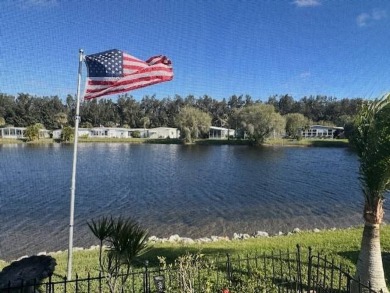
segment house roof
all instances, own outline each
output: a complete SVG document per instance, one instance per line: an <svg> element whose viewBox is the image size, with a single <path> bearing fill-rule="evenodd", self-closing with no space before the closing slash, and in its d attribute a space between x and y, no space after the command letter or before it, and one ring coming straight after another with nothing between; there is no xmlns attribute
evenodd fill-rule
<svg viewBox="0 0 390 293"><path fill-rule="evenodd" d="M210 125L210 129L213 130L222 130L220 131L225 130L227 130L225 131L230 130L230 131L234 129L229 129L221 127L211 126Z"/></svg>
<svg viewBox="0 0 390 293"><path fill-rule="evenodd" d="M311 125L308 127L312 128L327 129L343 130L345 128L341 127L330 126L318 125Z"/></svg>

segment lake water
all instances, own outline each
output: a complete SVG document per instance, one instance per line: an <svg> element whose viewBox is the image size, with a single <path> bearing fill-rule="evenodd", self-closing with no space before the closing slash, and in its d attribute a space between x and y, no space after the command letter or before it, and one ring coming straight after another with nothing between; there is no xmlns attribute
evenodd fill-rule
<svg viewBox="0 0 390 293"><path fill-rule="evenodd" d="M362 224L363 198L358 179L358 160L356 155L346 148L320 148L221 146L146 145L106 143L92 144L79 144L75 210L75 224L74 245L86 247L97 243L87 228L86 221L102 216L130 216L136 219L154 235L161 237L167 237L173 234L194 238L215 235L232 237L233 233L252 233L259 230L273 234L279 231L287 232L297 227L304 229L340 227ZM0 259L11 259L22 255L68 248L69 205L73 146L56 144L40 146L18 144L0 145Z"/></svg>

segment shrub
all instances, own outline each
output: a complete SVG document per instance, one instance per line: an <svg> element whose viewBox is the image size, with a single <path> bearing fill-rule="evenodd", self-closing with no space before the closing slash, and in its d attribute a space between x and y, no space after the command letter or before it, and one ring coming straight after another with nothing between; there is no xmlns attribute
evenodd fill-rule
<svg viewBox="0 0 390 293"><path fill-rule="evenodd" d="M129 274L134 259L148 250L147 241L148 233L137 222L130 218L126 219L120 218L115 219L104 217L96 221L94 219L87 223L91 231L100 242L99 259L99 265L100 271L106 278L107 284L110 288L110 292L117 292L117 289L122 290ZM107 247L105 255L103 255L103 245L104 243ZM125 277L121 276L124 271L125 273Z"/></svg>
<svg viewBox="0 0 390 293"><path fill-rule="evenodd" d="M133 132L132 133L132 137L135 138L141 138L141 134L140 131L135 131Z"/></svg>

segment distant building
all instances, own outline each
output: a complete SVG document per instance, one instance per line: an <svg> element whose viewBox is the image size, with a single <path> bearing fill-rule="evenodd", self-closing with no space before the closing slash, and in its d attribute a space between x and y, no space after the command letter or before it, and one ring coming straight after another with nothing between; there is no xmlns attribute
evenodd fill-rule
<svg viewBox="0 0 390 293"><path fill-rule="evenodd" d="M301 137L304 138L335 138L336 134L341 132L345 129L342 127L337 127L318 125L312 125L307 129L301 130Z"/></svg>
<svg viewBox="0 0 390 293"><path fill-rule="evenodd" d="M50 130L44 129L40 129L39 132L39 138L50 138L52 133L52 131Z"/></svg>
<svg viewBox="0 0 390 293"><path fill-rule="evenodd" d="M227 129L227 128L211 126L209 130L209 138L212 139L226 139L230 136L235 136L235 130L233 129Z"/></svg>
<svg viewBox="0 0 390 293"><path fill-rule="evenodd" d="M89 137L90 133L90 129L86 128L79 128L78 131L78 137L87 136ZM61 139L62 129L52 130L52 138L55 139Z"/></svg>
<svg viewBox="0 0 390 293"><path fill-rule="evenodd" d="M162 139L171 138L180 138L180 131L176 128L163 127L159 127L157 128L153 128L148 130L148 138L153 138L151 139L160 138L164 138Z"/></svg>
<svg viewBox="0 0 390 293"><path fill-rule="evenodd" d="M177 128L161 127L149 129L139 128L121 128L99 127L89 129L85 128L78 128L78 137L86 136L92 138L131 138L136 131L141 138L180 138L180 132ZM53 131L53 139L60 139L62 131L63 130L59 129Z"/></svg>
<svg viewBox="0 0 390 293"><path fill-rule="evenodd" d="M124 128L120 128L100 127L97 127L89 129L89 132L88 137L94 138L95 137L116 138L126 138L131 137L131 129ZM81 136L81 134L78 135Z"/></svg>
<svg viewBox="0 0 390 293"><path fill-rule="evenodd" d="M0 138L9 139L25 139L26 137L25 135L26 127L3 127L5 128L0 128ZM51 134L51 131L46 129L40 129L39 132L39 138L50 138Z"/></svg>
<svg viewBox="0 0 390 293"><path fill-rule="evenodd" d="M25 138L25 132L26 128L24 127L3 127L5 128L0 128L0 136L1 138L14 139L21 139Z"/></svg>

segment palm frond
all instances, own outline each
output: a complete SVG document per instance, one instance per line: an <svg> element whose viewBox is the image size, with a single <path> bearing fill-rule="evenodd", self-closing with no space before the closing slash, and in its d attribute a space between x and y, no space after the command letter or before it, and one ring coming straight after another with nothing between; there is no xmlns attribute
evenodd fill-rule
<svg viewBox="0 0 390 293"><path fill-rule="evenodd" d="M373 204L377 198L383 198L385 193L390 189L390 93L374 101L364 104L360 112L355 121L355 134L352 140L357 150L360 161L360 176L366 201L369 205Z"/></svg>
<svg viewBox="0 0 390 293"><path fill-rule="evenodd" d="M112 225L113 225L112 220L112 218L102 217L102 218L96 221L93 218L90 222L86 222L89 228L96 238L97 238L102 242L105 240L107 240L111 233Z"/></svg>

